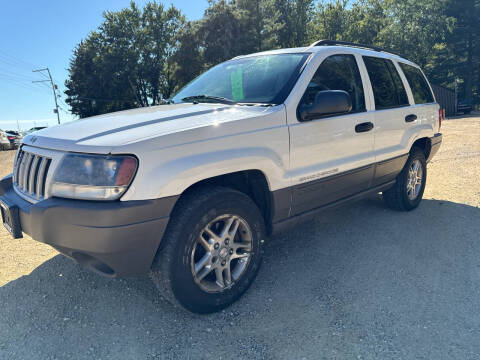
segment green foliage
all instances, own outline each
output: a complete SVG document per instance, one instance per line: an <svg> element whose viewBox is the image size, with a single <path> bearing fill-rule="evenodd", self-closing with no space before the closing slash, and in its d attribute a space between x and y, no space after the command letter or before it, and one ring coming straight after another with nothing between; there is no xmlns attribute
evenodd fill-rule
<svg viewBox="0 0 480 360"><path fill-rule="evenodd" d="M159 2L148 2L141 10L132 2L130 7L117 12L105 12L103 23L74 49L69 69L70 78L66 81L68 101L73 113L82 117L135 107L161 104L178 90L209 67L238 55L278 48L305 46L318 39L334 39L381 46L402 54L422 67L432 82L452 88L457 84L461 97L471 98L480 104L480 0L333 0L329 1L295 0L209 0L209 7L200 21L187 21L178 9L171 7L167 9Z"/></svg>
<svg viewBox="0 0 480 360"><path fill-rule="evenodd" d="M443 71L448 71L449 76L445 82L453 85L456 77L459 83L460 92L466 99L473 99L476 104L480 104L480 0L448 0L446 3L446 12L450 17L450 30L445 37L445 47L443 52L440 56L440 60L447 62L451 67Z"/></svg>
<svg viewBox="0 0 480 360"><path fill-rule="evenodd" d="M67 102L71 107L73 113L83 117L135 107L159 104L164 97L169 97L176 84L173 80L174 67L170 66L170 60L176 51L175 36L185 22L184 16L173 6L166 10L163 5L153 2L148 4L141 10L132 2L130 7L117 12L105 12L102 24L74 49L69 69L70 76L66 83Z"/></svg>

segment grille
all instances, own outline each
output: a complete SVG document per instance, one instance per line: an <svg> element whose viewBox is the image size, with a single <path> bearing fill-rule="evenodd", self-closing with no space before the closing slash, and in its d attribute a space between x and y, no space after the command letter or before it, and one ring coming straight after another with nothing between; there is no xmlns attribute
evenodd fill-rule
<svg viewBox="0 0 480 360"><path fill-rule="evenodd" d="M41 200L45 198L46 182L48 172L51 162L50 158L19 149L14 167L14 171L13 180L16 190L32 200Z"/></svg>

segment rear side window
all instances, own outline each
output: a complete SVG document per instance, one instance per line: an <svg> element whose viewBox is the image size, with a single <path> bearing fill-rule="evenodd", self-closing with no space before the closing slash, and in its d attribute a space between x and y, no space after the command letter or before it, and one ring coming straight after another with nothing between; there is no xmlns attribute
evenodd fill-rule
<svg viewBox="0 0 480 360"><path fill-rule="evenodd" d="M375 101L375 108L378 110L392 108L409 105L406 92L400 77L394 65L390 60L374 57L363 57L370 79Z"/></svg>
<svg viewBox="0 0 480 360"><path fill-rule="evenodd" d="M434 99L427 81L421 71L417 68L403 63L399 63L401 68L404 73L407 80L409 84L414 98L415 104L419 104L430 103L434 102Z"/></svg>
<svg viewBox="0 0 480 360"><path fill-rule="evenodd" d="M350 95L352 102L352 108L351 112L360 112L366 110L363 86L359 70L354 56L349 54L343 54L339 55L333 55L325 59L321 64L314 75L308 86L302 99L302 104L313 104L315 96L319 91L330 90L341 90L345 91Z"/></svg>
<svg viewBox="0 0 480 360"><path fill-rule="evenodd" d="M405 88L396 68L392 61L388 60L386 60L386 62L392 76L397 94L398 100L399 105L409 105L408 98Z"/></svg>

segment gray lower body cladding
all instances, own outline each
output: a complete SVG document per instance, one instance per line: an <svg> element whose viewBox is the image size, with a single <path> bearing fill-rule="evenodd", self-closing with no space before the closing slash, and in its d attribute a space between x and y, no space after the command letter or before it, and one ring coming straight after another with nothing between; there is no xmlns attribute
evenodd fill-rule
<svg viewBox="0 0 480 360"><path fill-rule="evenodd" d="M307 213L315 213L319 210L330 207L336 203L340 204L350 199L358 199L375 191L379 192L384 190L395 183L395 178L399 174L408 158L408 153L400 156L377 163L330 176L298 185L289 188L278 190L272 193L274 211L272 212L276 215L272 220L273 228L279 227L284 228L284 222L295 224L294 218L303 219ZM290 206L287 211L287 204Z"/></svg>
<svg viewBox="0 0 480 360"><path fill-rule="evenodd" d="M36 240L47 244L53 247L63 254L72 258L85 267L106 276L140 276L147 275L168 223L170 214L178 197L171 197L155 200L100 202L52 198L33 204L24 200L13 191L11 176L0 181L0 196L11 204L15 204L18 208L22 231Z"/></svg>
<svg viewBox="0 0 480 360"><path fill-rule="evenodd" d="M425 160L428 162L431 160L438 151L441 145L443 136L442 135L441 133L437 133L432 137L430 139L430 143L431 147L429 155L427 159Z"/></svg>
<svg viewBox="0 0 480 360"><path fill-rule="evenodd" d="M397 176L402 170L408 158L409 153L366 166L305 183L273 192L272 197L273 210L272 227L273 232L278 232L296 224L312 218L319 212L325 209L342 204L349 201L357 200L375 193L385 191L393 185ZM431 160L440 148L442 141L442 134L436 133L430 140L427 162Z"/></svg>

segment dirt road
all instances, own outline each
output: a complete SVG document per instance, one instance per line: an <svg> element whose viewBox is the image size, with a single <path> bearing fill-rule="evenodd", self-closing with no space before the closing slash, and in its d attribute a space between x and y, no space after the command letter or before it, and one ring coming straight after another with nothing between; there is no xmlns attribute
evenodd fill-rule
<svg viewBox="0 0 480 360"><path fill-rule="evenodd" d="M223 312L206 316L193 315L172 307L161 299L148 279L106 279L85 271L48 247L29 239L11 240L4 229L0 229L0 359L142 359L181 358L204 359L255 358L278 359L480 359L480 117L447 120L443 126L444 142L439 153L429 165L425 199L417 210L407 213L398 213L385 208L379 196L324 213L315 220L271 239L267 245L265 262L254 285L241 300ZM6 175L11 167L14 152L0 152L0 176Z"/></svg>

